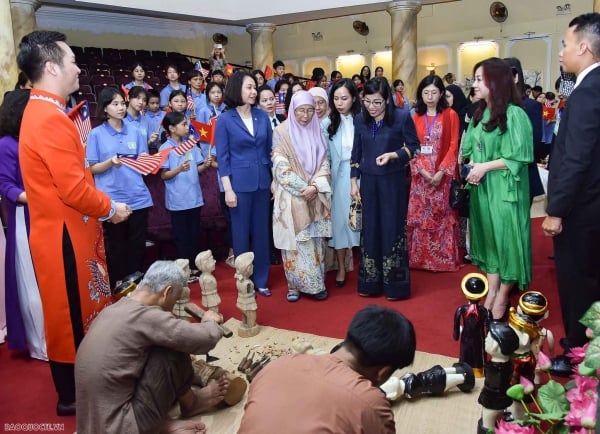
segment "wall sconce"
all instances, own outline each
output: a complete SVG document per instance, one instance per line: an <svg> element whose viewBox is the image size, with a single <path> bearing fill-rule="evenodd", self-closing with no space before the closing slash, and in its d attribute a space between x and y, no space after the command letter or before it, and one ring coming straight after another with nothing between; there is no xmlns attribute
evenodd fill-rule
<svg viewBox="0 0 600 434"><path fill-rule="evenodd" d="M564 5L560 6L556 6L556 15L567 15L571 14L571 7L570 3L565 3Z"/></svg>
<svg viewBox="0 0 600 434"><path fill-rule="evenodd" d="M435 75L435 64L433 63L431 63L430 66L427 66L426 69L429 73L429 75Z"/></svg>
<svg viewBox="0 0 600 434"><path fill-rule="evenodd" d="M323 40L323 36L321 32L313 32L312 35L313 41L321 41Z"/></svg>

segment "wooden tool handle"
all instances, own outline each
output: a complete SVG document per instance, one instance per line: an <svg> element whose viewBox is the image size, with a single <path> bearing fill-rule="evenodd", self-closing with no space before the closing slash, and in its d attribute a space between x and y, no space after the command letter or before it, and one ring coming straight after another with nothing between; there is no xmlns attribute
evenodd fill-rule
<svg viewBox="0 0 600 434"><path fill-rule="evenodd" d="M203 317L205 312L201 308L194 304L188 303L184 308L185 311L198 321L201 321ZM222 329L224 333L224 337L228 338L232 336L233 332L228 328L222 324L218 324L221 329Z"/></svg>

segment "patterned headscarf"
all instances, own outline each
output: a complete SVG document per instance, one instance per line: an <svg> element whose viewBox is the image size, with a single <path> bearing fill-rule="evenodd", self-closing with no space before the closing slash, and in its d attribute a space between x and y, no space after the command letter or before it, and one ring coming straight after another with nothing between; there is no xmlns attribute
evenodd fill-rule
<svg viewBox="0 0 600 434"><path fill-rule="evenodd" d="M320 127L318 118L315 113L308 125L303 126L296 120L295 113L296 108L304 105L308 105L314 109L315 105L313 96L308 91L300 90L295 93L292 97L288 113L289 113L287 122L288 126L288 130L294 149L299 160L307 174L311 177L317 171L326 155L326 144Z"/></svg>

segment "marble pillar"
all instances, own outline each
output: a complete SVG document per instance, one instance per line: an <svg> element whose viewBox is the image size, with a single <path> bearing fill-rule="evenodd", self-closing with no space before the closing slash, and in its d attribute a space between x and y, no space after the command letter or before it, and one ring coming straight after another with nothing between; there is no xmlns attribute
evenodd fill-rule
<svg viewBox="0 0 600 434"><path fill-rule="evenodd" d="M593 8L593 12L600 13L600 0L594 0Z"/></svg>
<svg viewBox="0 0 600 434"><path fill-rule="evenodd" d="M246 30L251 36L251 41L252 61L254 69L259 69L263 71L267 65L272 66L274 60L273 49L273 34L276 29L275 25L271 23L255 23L247 25Z"/></svg>
<svg viewBox="0 0 600 434"><path fill-rule="evenodd" d="M37 0L10 0L10 9L12 17L12 21L13 37L15 48L18 49L18 46L23 36L37 29L35 14L35 12L41 5L41 1Z"/></svg>
<svg viewBox="0 0 600 434"><path fill-rule="evenodd" d="M15 46L13 37L11 17L11 9L9 0L0 0L0 102L5 92L13 89L17 80L18 70L16 63L16 59Z"/></svg>
<svg viewBox="0 0 600 434"><path fill-rule="evenodd" d="M411 101L415 98L415 94L418 83L416 75L417 69L417 15L421 8L421 1L415 0L408 0L404 1L396 1L389 4L386 9L391 16L392 69L391 82L396 79L402 79L405 84L405 89L404 93Z"/></svg>

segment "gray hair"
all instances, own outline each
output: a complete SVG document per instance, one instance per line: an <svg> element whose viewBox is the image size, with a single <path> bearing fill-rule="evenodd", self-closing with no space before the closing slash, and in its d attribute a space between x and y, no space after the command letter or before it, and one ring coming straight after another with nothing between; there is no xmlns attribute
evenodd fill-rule
<svg viewBox="0 0 600 434"><path fill-rule="evenodd" d="M153 263L146 272L141 282L139 283L138 288L154 293L159 293L164 290L167 286L172 286L180 291L187 283L185 275L181 267L174 261L159 260Z"/></svg>

